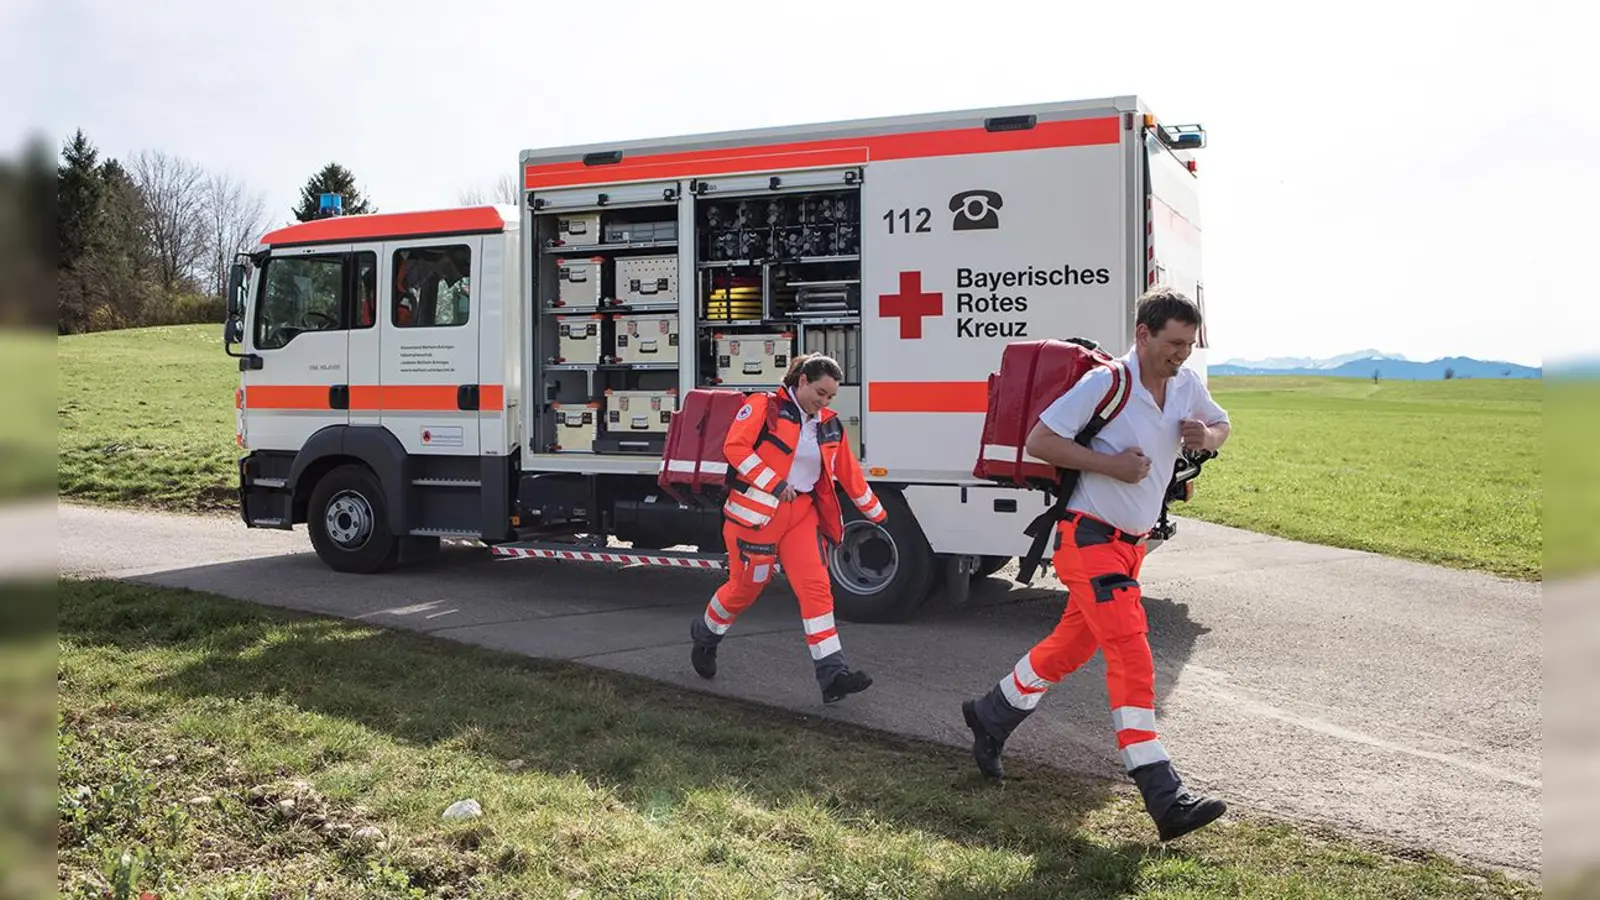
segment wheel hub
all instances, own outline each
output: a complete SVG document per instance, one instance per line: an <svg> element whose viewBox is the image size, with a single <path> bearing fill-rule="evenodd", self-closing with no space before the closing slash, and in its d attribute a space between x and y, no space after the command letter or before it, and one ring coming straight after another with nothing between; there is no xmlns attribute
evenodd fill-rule
<svg viewBox="0 0 1600 900"><path fill-rule="evenodd" d="M879 592L888 586L898 573L899 561L898 548L893 538L886 530L864 519L846 523L839 546L835 547L829 562L830 570L841 587L860 595L871 595Z"/></svg>
<svg viewBox="0 0 1600 900"><path fill-rule="evenodd" d="M344 490L329 501L325 514L326 529L330 538L343 549L356 550L365 545L372 535L375 517L371 505L362 495Z"/></svg>

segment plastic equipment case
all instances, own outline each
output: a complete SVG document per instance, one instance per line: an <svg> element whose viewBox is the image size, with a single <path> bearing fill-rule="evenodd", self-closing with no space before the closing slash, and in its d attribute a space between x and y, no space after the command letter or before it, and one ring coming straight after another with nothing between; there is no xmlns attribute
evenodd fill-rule
<svg viewBox="0 0 1600 900"><path fill-rule="evenodd" d="M567 308L596 308L602 299L602 268L604 256L585 259L570 259L560 258L556 260L559 289L557 306Z"/></svg>
<svg viewBox="0 0 1600 900"><path fill-rule="evenodd" d="M578 246L601 244L601 216L597 213L577 214L558 217L557 222L558 235L556 239L563 246Z"/></svg>
<svg viewBox="0 0 1600 900"><path fill-rule="evenodd" d="M555 439L555 452L593 452L600 417L599 404L591 402L586 404L568 404L552 403L551 407L556 420Z"/></svg>
<svg viewBox="0 0 1600 900"><path fill-rule="evenodd" d="M585 315L555 315L558 332L558 355L555 362L562 364L597 364L602 362L602 329L603 317L598 314Z"/></svg>
<svg viewBox="0 0 1600 900"><path fill-rule="evenodd" d="M615 262L616 299L622 304L645 303L676 303L679 297L678 282L678 259L676 255L620 257Z"/></svg>
<svg viewBox="0 0 1600 900"><path fill-rule="evenodd" d="M794 337L793 333L752 333L731 335L715 333L718 383L733 385L741 384L774 385L780 383L787 372L793 353Z"/></svg>
<svg viewBox="0 0 1600 900"><path fill-rule="evenodd" d="M615 222L607 224L604 229L604 242L610 244L617 244L676 241L678 234L676 220L649 222Z"/></svg>
<svg viewBox="0 0 1600 900"><path fill-rule="evenodd" d="M677 394L676 390L656 391L626 391L606 390L606 419L607 431L614 436L628 433L647 432L666 433L676 406Z"/></svg>
<svg viewBox="0 0 1600 900"><path fill-rule="evenodd" d="M661 363L675 365L678 359L679 333L679 320L676 314L611 315L615 325L615 352L612 359L616 363L639 364Z"/></svg>

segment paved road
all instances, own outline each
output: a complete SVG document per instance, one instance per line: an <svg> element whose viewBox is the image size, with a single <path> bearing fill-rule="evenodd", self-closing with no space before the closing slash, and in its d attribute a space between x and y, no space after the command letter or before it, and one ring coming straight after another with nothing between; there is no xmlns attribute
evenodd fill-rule
<svg viewBox="0 0 1600 900"><path fill-rule="evenodd" d="M1238 804L1536 876L1541 866L1541 593L1538 586L1283 540L1185 520L1177 540L1152 554L1143 574L1156 659L1159 730L1187 779ZM562 658L960 746L968 744L958 703L992 685L1058 618L1063 597L1053 580L1024 590L1002 575L977 586L968 609L929 611L913 625L842 625L846 657L877 679L869 693L823 708L800 635L796 603L787 588L775 589L738 623L721 653L722 673L707 684L688 667L688 624L719 581L713 573L537 560L493 560L482 549L450 552L432 568L377 577L339 576L316 561L304 532L247 532L237 521L62 507L59 519L59 572L124 577L431 633L454 640L542 657ZM1099 656L1057 688L1007 751L1093 774L1119 777Z"/></svg>

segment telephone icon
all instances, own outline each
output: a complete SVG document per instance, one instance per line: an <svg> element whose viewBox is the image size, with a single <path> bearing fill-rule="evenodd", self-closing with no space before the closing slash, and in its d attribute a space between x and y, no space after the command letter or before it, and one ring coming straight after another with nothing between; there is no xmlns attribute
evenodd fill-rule
<svg viewBox="0 0 1600 900"><path fill-rule="evenodd" d="M996 210L1003 207L1003 199L999 193L988 190L975 189L958 193L949 200L949 210L954 214L952 226L954 231L996 229L1000 226Z"/></svg>

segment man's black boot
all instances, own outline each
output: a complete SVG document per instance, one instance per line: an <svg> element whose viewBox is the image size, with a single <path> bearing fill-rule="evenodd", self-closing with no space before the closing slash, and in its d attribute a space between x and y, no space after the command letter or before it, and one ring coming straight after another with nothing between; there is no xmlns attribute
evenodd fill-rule
<svg viewBox="0 0 1600 900"><path fill-rule="evenodd" d="M997 684L984 696L976 700L965 701L962 706L964 720L974 736L973 756L981 772L990 778L1003 779L1004 770L1001 758L1005 741L1015 729L1033 711L1014 708L1006 699Z"/></svg>
<svg viewBox="0 0 1600 900"><path fill-rule="evenodd" d="M858 693L867 689L873 683L870 675L863 671L852 671L846 670L838 673L822 691L824 704L836 702L851 694Z"/></svg>
<svg viewBox="0 0 1600 900"><path fill-rule="evenodd" d="M691 625L691 636L693 643L691 654L691 663L695 671L703 678L710 679L714 677L717 671L717 647L721 638L704 625L703 617L697 617Z"/></svg>
<svg viewBox="0 0 1600 900"><path fill-rule="evenodd" d="M1139 767L1129 773L1139 787L1147 810L1157 827L1160 840L1166 842L1190 833L1216 820L1226 812L1226 804L1220 799L1195 795L1184 785L1168 760Z"/></svg>

